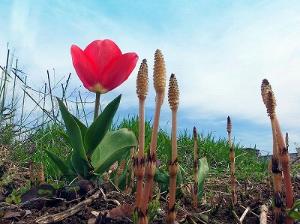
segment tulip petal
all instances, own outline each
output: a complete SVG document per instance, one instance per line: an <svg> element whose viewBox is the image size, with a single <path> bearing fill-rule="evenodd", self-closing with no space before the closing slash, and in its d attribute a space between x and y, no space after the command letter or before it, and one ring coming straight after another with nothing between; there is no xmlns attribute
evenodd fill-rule
<svg viewBox="0 0 300 224"><path fill-rule="evenodd" d="M104 88L108 90L111 90L117 87L125 81L129 76L135 67L138 59L138 55L135 53L127 53L120 56L107 67L104 72L101 83Z"/></svg>
<svg viewBox="0 0 300 224"><path fill-rule="evenodd" d="M96 70L94 66L85 55L83 51L77 46L76 45L72 45L71 48L71 52L73 64L74 67L78 76L82 82L85 88L90 89L96 84Z"/></svg>
<svg viewBox="0 0 300 224"><path fill-rule="evenodd" d="M118 46L112 41L108 39L104 39L106 40L96 40L92 42L88 45L84 51L84 53L94 65L96 69L98 75L98 79L99 81L99 76L112 61L122 55L122 53Z"/></svg>

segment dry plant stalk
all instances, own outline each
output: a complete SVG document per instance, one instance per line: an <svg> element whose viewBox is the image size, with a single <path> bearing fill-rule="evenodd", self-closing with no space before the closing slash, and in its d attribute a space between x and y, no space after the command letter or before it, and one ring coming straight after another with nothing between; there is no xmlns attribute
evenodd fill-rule
<svg viewBox="0 0 300 224"><path fill-rule="evenodd" d="M260 224L267 224L267 218L268 210L267 206L263 204L261 207L260 220Z"/></svg>
<svg viewBox="0 0 300 224"><path fill-rule="evenodd" d="M38 163L30 162L29 166L30 178L31 185L36 186L41 185L39 184L45 183L44 166L42 163Z"/></svg>
<svg viewBox="0 0 300 224"><path fill-rule="evenodd" d="M263 101L266 106L268 114L270 118L271 122L273 137L273 147L272 168L274 183L274 195L275 207L274 209L276 217L275 217L279 222L282 216L282 211L283 203L281 197L282 173L283 171L283 180L286 192L286 207L291 208L293 204L294 197L293 196L293 191L290 173L289 157L288 150L283 137L277 116L275 111L276 105L275 97L270 84L269 84L268 80L264 79L261 86ZM285 223L293 223L293 220L287 216ZM282 172L281 173L280 164L282 168Z"/></svg>
<svg viewBox="0 0 300 224"><path fill-rule="evenodd" d="M287 131L286 133L285 139L286 147L287 151L289 147L289 136Z"/></svg>
<svg viewBox="0 0 300 224"><path fill-rule="evenodd" d="M124 159L122 160L121 160L119 165L117 169L115 178L114 183L116 186L119 186L119 183L120 177L124 171L126 167L126 160Z"/></svg>
<svg viewBox="0 0 300 224"><path fill-rule="evenodd" d="M232 142L231 134L232 132L232 123L230 118L228 115L227 120L227 126L228 142L230 149L229 160L230 158L230 177L231 183L232 199L232 203L234 207L237 203L236 182L235 173L235 155L234 146Z"/></svg>
<svg viewBox="0 0 300 224"><path fill-rule="evenodd" d="M156 168L156 157L157 140L159 124L160 113L162 104L164 99L166 82L166 75L165 64L164 60L163 55L160 50L156 50L155 54L154 69L154 85L156 93L156 100L154 120L152 130L151 140L150 147L150 152L147 158L145 170L145 185L143 191L143 195L144 199L142 202L142 209L139 215L139 223L148 223L147 216L147 211L149 199L150 201L152 197L152 191L154 179Z"/></svg>
<svg viewBox="0 0 300 224"><path fill-rule="evenodd" d="M273 208L276 224L280 220L281 220L283 216L282 211L283 204L281 195L282 193L282 176L280 168L278 147L276 135L275 122L274 118L275 116L275 110L276 104L271 87L268 81L269 80L264 79L261 86L261 93L263 101L267 109L267 112L270 118L272 130L273 140L273 153L271 163L271 169L273 177L274 200L274 208Z"/></svg>
<svg viewBox="0 0 300 224"><path fill-rule="evenodd" d="M133 165L135 153L135 149L133 146L131 149L130 155L131 161L129 165L130 167L128 171L129 173L128 172L129 177L128 179L129 183L126 184L126 186L125 193L130 194L132 191L134 184L134 165Z"/></svg>
<svg viewBox="0 0 300 224"><path fill-rule="evenodd" d="M193 167L194 177L193 194L193 207L196 209L198 206L198 174L199 164L198 157L199 153L198 148L198 135L196 127L194 127L193 130L194 149L194 160Z"/></svg>
<svg viewBox="0 0 300 224"><path fill-rule="evenodd" d="M47 214L36 219L33 223L45 224L56 223L62 221L71 216L72 216L77 213L88 207L93 201L99 198L100 194L100 190L99 190L92 195L86 199L69 208L68 209L58 213L54 214Z"/></svg>
<svg viewBox="0 0 300 224"><path fill-rule="evenodd" d="M143 186L143 181L145 169L144 147L145 145L145 101L148 91L148 71L147 60L143 59L142 63L141 63L137 77L137 81L136 84L137 88L136 92L139 99L139 137L138 135L139 140L138 155L134 159L133 163L134 173L137 178L137 182L136 201L135 205L137 210L141 210L141 202Z"/></svg>
<svg viewBox="0 0 300 224"><path fill-rule="evenodd" d="M179 102L179 90L177 81L174 74L172 74L170 78L169 84L168 99L171 111L172 111L172 134L171 132L172 138L171 137L172 143L172 156L171 160L169 164L169 175L170 179L169 184L169 195L168 212L167 223L171 224L175 223L176 215L175 207L176 195L176 178L178 169L177 150L177 113Z"/></svg>

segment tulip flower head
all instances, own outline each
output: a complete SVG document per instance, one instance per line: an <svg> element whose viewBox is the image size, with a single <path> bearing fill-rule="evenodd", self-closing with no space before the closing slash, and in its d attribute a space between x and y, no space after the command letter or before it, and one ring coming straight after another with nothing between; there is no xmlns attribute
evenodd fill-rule
<svg viewBox="0 0 300 224"><path fill-rule="evenodd" d="M133 52L123 54L117 45L111 40L106 39L104 40L96 40L92 42L83 50L78 47L79 46L73 45L71 47L71 52L73 64L76 71L85 88L93 92L99 93L103 94L117 87L127 80L129 76L135 67L138 59L138 55Z"/></svg>

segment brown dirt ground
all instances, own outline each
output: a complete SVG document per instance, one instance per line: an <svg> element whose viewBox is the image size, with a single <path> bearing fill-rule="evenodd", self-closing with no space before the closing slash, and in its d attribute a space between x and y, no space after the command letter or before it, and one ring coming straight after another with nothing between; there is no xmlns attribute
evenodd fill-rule
<svg viewBox="0 0 300 224"><path fill-rule="evenodd" d="M231 195L229 185L229 176L224 176L223 178L210 176L206 181L204 190L205 194L202 202L197 209L192 208L191 199L189 195L190 187L186 186L181 187L183 193L178 196L177 204L178 218L179 223L237 223L232 212L231 199ZM72 202L64 201L52 201L48 203L43 202L37 206L31 206L32 208L20 205L9 205L2 202L9 192L20 187L28 181L28 169L18 167L4 161L2 151L2 161L0 165L0 171L3 170L0 179L8 172L12 175L11 182L7 185L0 185L0 209L0 224L16 224L35 223L36 219L48 214L55 214L66 210L74 206L85 199L89 194ZM134 194L125 194L116 190L113 185L108 183L100 186L103 190L105 194L105 199L102 193L90 206L85 206L77 213L61 221L55 223L62 224L76 224L95 223L96 218L98 219L97 223L132 223L130 215L112 219L104 215L119 204L128 206L132 210L134 202ZM255 183L249 181L237 182L238 204L234 209L239 218L248 206L251 210L247 214L243 222L247 224L259 223L259 217L261 205L265 205L269 208L268 219L270 224L272 219L272 211L271 207L272 199L272 186L270 180L266 180L265 182ZM161 209L153 223L165 223L166 195L161 195ZM300 179L294 179L293 182L295 197L300 199ZM95 215L95 211L99 213L99 216ZM93 189L94 193L98 189Z"/></svg>

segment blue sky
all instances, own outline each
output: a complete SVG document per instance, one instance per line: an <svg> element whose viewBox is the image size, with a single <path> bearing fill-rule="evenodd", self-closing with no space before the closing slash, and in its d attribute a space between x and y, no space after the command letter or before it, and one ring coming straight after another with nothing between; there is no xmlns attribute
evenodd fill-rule
<svg viewBox="0 0 300 224"><path fill-rule="evenodd" d="M300 105L299 101L300 91L298 87L300 79L300 5L299 1L226 1L135 1L131 0L87 1L68 1L0 0L0 64L4 64L7 41L12 49L13 47L23 70L31 75L27 78L33 87L39 88L46 79L46 69L55 68L57 80L72 71L72 83L74 87L81 85L72 66L69 50L71 44L76 44L83 48L92 40L110 38L118 44L123 52L134 51L139 54L140 59L147 58L151 69L154 51L158 48L164 52L168 74L175 73L179 82L181 94L181 101L179 113L179 130L190 129L195 125L204 133L213 132L217 137L226 135L225 128L227 115L231 116L234 123L234 134L237 141L246 146L255 146L267 152L271 152L272 144L270 124L260 97L260 83L263 78L268 78L274 89L278 104L278 114L283 131L289 131L292 150L300 141ZM119 115L137 114L137 99L135 95L135 81L137 70L132 75L124 85L103 97L103 104L121 92L124 95ZM166 100L163 109L161 127L170 129L170 113ZM151 119L154 103L154 92L152 87L147 102L147 117Z"/></svg>

